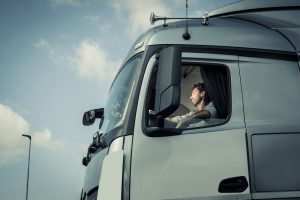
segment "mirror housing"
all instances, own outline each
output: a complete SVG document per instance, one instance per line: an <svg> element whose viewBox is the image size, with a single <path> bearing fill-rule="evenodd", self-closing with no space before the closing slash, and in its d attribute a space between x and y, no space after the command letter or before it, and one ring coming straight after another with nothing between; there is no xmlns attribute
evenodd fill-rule
<svg viewBox="0 0 300 200"><path fill-rule="evenodd" d="M177 109L180 103L180 93L181 71L181 48L178 46L171 46L161 50L158 59L159 59L158 63L157 82L156 86L155 105L155 113L163 117L167 117Z"/></svg>
<svg viewBox="0 0 300 200"><path fill-rule="evenodd" d="M101 109L96 109L90 110L84 113L82 121L83 125L88 126L94 124L96 118L102 118L104 112L104 108L99 108Z"/></svg>

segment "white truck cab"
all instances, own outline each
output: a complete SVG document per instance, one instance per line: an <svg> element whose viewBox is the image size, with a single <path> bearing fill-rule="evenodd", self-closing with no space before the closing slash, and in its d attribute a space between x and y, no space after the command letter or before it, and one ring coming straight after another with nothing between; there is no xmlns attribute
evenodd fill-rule
<svg viewBox="0 0 300 200"><path fill-rule="evenodd" d="M300 51L300 0L294 0L244 0L213 11L201 19L192 19L170 22L171 18L162 18L152 15L152 22L163 19L165 24L153 27L138 38L130 50L111 87L107 103L104 108L87 111L83 117L84 126L93 124L96 118L100 118L99 131L94 136L83 163L87 167L81 200L184 200L267 199L300 199ZM198 83L204 83L208 95L217 115L203 118L194 116L184 121L179 125L169 119L178 116L183 116L196 109L190 98L193 86Z"/></svg>

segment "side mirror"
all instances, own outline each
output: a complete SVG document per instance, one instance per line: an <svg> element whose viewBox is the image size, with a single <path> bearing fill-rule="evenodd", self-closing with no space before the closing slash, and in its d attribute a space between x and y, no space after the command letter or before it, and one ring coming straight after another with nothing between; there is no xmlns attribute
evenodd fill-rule
<svg viewBox="0 0 300 200"><path fill-rule="evenodd" d="M102 118L104 112L104 108L99 108L101 109L96 109L88 111L84 113L82 121L83 123L83 125L87 126L92 125L95 121L96 118Z"/></svg>
<svg viewBox="0 0 300 200"><path fill-rule="evenodd" d="M159 55L157 81L157 85L155 99L155 113L163 117L167 117L177 109L180 104L180 93L181 71L181 48L177 46L171 46L162 50Z"/></svg>

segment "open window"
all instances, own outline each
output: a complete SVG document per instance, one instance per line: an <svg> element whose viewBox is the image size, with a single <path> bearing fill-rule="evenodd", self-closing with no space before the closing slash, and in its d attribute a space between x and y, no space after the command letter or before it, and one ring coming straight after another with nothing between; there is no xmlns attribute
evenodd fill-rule
<svg viewBox="0 0 300 200"><path fill-rule="evenodd" d="M158 71L160 66L157 62L153 69L148 89L146 104L146 127L156 127L181 130L186 129L191 129L203 127L217 126L223 124L228 120L230 113L230 90L229 92L230 77L228 68L224 65L207 63L187 64L183 63L181 64L180 77L180 87L179 91L180 97L180 102L174 112L173 112L167 116L163 116L155 114L155 109L158 105L156 99L157 92L156 91L159 80ZM194 90L198 90L195 98ZM203 87L198 88L199 85Z"/></svg>

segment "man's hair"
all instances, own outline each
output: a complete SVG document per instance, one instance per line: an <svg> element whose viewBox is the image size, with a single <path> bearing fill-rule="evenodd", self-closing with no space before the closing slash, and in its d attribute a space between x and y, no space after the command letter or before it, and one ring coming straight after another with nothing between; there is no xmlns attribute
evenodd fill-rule
<svg viewBox="0 0 300 200"><path fill-rule="evenodd" d="M196 84L194 84L192 89L197 88L200 92L205 91L206 91L206 88L204 83L200 83L200 82Z"/></svg>
<svg viewBox="0 0 300 200"><path fill-rule="evenodd" d="M204 101L207 106L208 102L209 104L211 100L208 94L206 87L204 83L200 83L200 82L198 83L193 85L193 89L197 88L200 92L205 92Z"/></svg>

